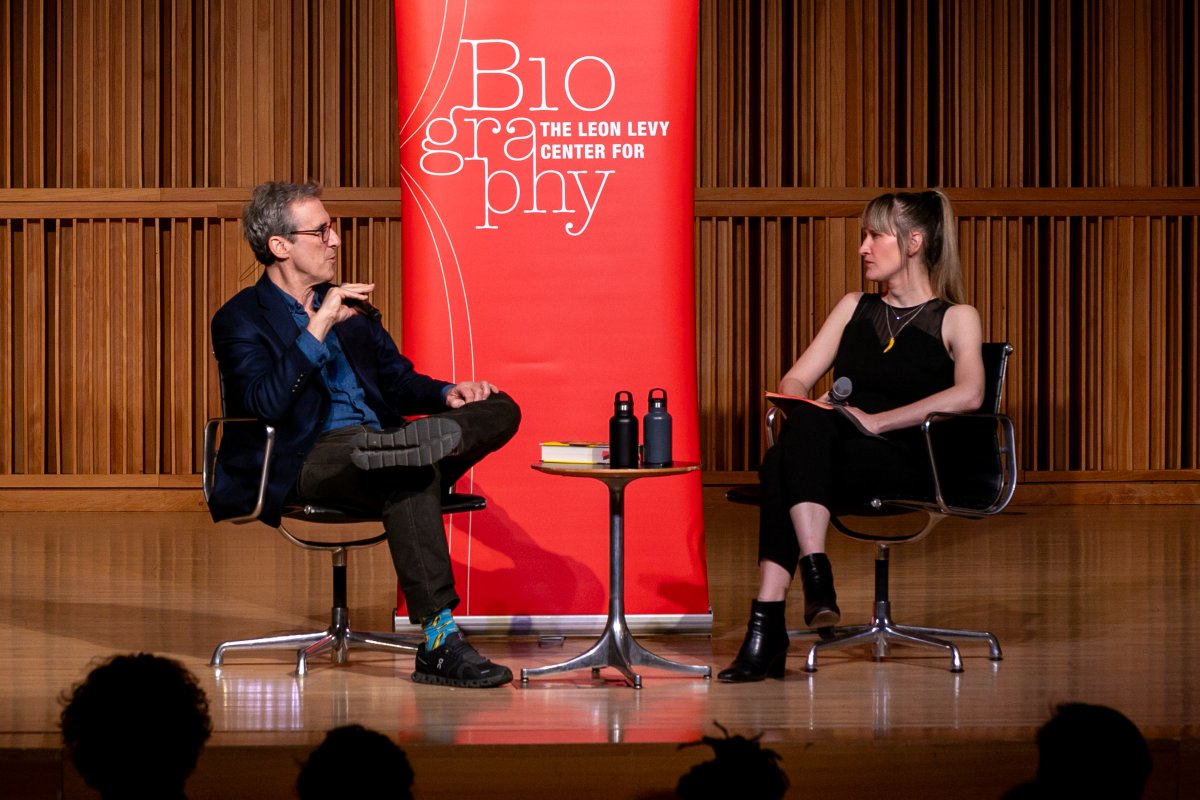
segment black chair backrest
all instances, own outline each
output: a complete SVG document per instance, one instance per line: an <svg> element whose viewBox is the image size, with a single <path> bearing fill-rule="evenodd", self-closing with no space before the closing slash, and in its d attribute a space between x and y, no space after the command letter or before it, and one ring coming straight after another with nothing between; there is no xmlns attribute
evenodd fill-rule
<svg viewBox="0 0 1200 800"><path fill-rule="evenodd" d="M983 413L999 413L1006 374L1008 359L1013 350L1012 345L1006 342L985 342L982 346L982 355L985 373L984 398L979 410Z"/></svg>
<svg viewBox="0 0 1200 800"><path fill-rule="evenodd" d="M930 429L930 436L936 454L943 495L949 503L962 507L985 508L995 502L1003 486L1003 475L997 425L993 418L957 418L935 423ZM1009 343L989 342L983 344L983 357L985 372L984 400L979 410L980 414L999 414L1008 361L1013 349Z"/></svg>

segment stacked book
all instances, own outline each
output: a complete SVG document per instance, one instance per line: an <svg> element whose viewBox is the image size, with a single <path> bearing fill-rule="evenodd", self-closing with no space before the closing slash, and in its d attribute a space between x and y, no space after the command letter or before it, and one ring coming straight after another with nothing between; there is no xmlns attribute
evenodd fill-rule
<svg viewBox="0 0 1200 800"><path fill-rule="evenodd" d="M541 461L549 463L598 464L608 464L610 459L609 444L604 442L556 441L540 442Z"/></svg>

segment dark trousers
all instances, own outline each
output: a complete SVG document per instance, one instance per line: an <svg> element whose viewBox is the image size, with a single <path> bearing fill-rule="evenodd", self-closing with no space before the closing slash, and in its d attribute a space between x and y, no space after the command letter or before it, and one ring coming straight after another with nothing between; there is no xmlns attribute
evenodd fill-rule
<svg viewBox="0 0 1200 800"><path fill-rule="evenodd" d="M794 577L801 551L789 513L793 505L810 501L831 510L859 508L875 497L928 497L933 494L930 470L918 429L908 429L884 438L865 435L839 413L797 402L785 422L775 445L767 451L759 471L762 497L759 532L759 561L767 560L783 566Z"/></svg>
<svg viewBox="0 0 1200 800"><path fill-rule="evenodd" d="M484 400L441 412L438 416L454 420L462 429L462 441L455 453L430 466L360 470L350 462L354 437L365 429L360 425L329 431L320 437L306 459L292 494L292 499L349 510L357 510L382 517L399 583L407 602L410 620L416 622L444 608L454 608L458 602L441 511L442 495L476 463L509 441L517 430L521 416L518 405L507 395L499 392Z"/></svg>

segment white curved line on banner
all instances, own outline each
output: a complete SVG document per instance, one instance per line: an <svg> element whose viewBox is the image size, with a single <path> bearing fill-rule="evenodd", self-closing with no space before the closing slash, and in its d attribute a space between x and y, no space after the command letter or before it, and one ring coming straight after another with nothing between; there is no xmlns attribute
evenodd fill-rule
<svg viewBox="0 0 1200 800"><path fill-rule="evenodd" d="M443 235L453 268L457 276L464 308L469 363L467 380L476 380L476 369L473 339L473 325L469 299L460 262L451 237L441 216L432 200L407 170L401 167L401 174L413 196L419 194L424 201L418 205L437 252L439 265L442 275L444 288L447 284L441 248L437 248L437 239L430 227L430 221L425 209L427 205ZM454 342L452 336L450 341L452 353ZM449 307L448 288L446 301Z"/></svg>
<svg viewBox="0 0 1200 800"><path fill-rule="evenodd" d="M433 234L433 230L428 217L422 204L421 198L428 200L428 196L418 192L413 181L406 171L401 168L401 179L409 186L410 194L417 200L415 204L423 219L425 226L435 250L437 265L442 281L446 309L451 363L450 368L451 378L454 382L458 382L456 360L453 310L451 303L445 267L439 245Z"/></svg>
<svg viewBox="0 0 1200 800"><path fill-rule="evenodd" d="M426 95L437 69L437 65L441 55L443 40L447 21L449 14L449 4L448 0L444 5L441 28L439 32L438 43L433 59L428 71L425 84L411 108L408 115L401 124L399 130L403 132L413 116L421 106L421 102ZM401 144L408 140L404 139Z"/></svg>
<svg viewBox="0 0 1200 800"><path fill-rule="evenodd" d="M471 380L475 380L475 366L472 324L469 303L461 267L452 239L433 201L406 169L401 166L401 177L413 197L434 247L445 295L450 334L451 376L456 382L456 354L454 346L453 317L443 256L430 220L430 213L435 218L446 242L462 294L467 331L470 367L469 374ZM466 613L470 611L470 585L472 570L473 532L474 514L468 514L466 525L467 548L466 561L467 574L463 600ZM449 553L453 554L453 521L447 517L446 526ZM474 490L474 467L465 476L468 480L468 493Z"/></svg>
<svg viewBox="0 0 1200 800"><path fill-rule="evenodd" d="M458 44L461 40L467 14L467 2L463 1L463 12L459 28L458 35L455 40L454 55L444 81L439 92L437 100L430 106L429 110L419 126L407 136L402 138L400 144L401 148L426 125L432 116L448 90L448 86L456 66L460 49ZM440 32L437 51L427 79L426 85L400 130L402 135L405 127L420 107L421 101L425 96L426 92L434 77L436 65L441 54L443 38ZM443 34L449 11L449 1L445 3L446 11L443 17Z"/></svg>

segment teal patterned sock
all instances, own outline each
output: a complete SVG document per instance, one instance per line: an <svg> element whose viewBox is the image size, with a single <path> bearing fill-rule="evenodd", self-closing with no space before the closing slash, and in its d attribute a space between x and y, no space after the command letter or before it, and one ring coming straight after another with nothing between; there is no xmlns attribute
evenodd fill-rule
<svg viewBox="0 0 1200 800"><path fill-rule="evenodd" d="M435 614L425 618L421 622L426 641L426 647L427 653L441 646L448 635L459 630L449 608L444 608Z"/></svg>

